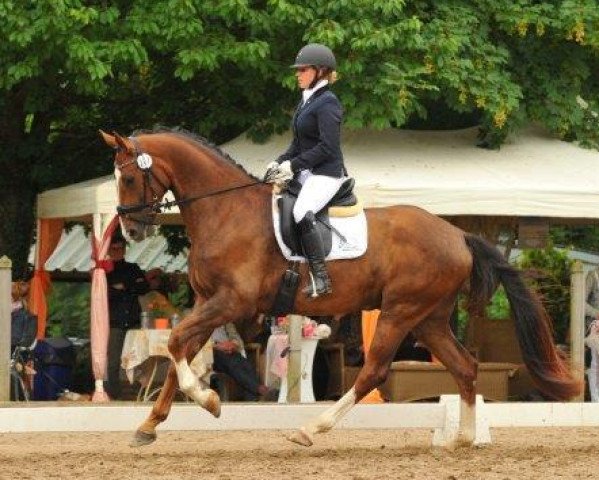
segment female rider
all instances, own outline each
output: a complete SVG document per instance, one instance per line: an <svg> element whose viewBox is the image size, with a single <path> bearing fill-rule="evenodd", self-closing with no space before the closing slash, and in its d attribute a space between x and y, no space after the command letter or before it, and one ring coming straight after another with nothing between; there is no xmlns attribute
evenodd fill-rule
<svg viewBox="0 0 599 480"><path fill-rule="evenodd" d="M293 65L299 86L302 90L302 99L295 112L292 121L293 139L288 149L276 161L269 163L267 177L280 182L295 177L302 185L293 212L294 218L299 227L301 241L304 252L309 264L312 280L311 284L303 292L313 297L330 293L332 289L325 263L324 249L322 240L315 227L316 223L315 214L327 205L347 177L340 145L340 130L343 114L339 100L329 88L336 78L336 62L333 52L326 46L319 44L308 44L299 51Z"/></svg>

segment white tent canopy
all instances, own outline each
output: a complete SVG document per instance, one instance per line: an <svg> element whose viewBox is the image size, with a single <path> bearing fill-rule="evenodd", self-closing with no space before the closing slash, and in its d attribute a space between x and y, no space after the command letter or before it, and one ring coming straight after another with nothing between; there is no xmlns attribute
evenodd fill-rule
<svg viewBox="0 0 599 480"><path fill-rule="evenodd" d="M367 208L401 204L417 205L433 213L441 215L526 216L599 219L599 153L552 137L537 129L530 129L511 139L496 152L475 147L477 128L455 131L412 131L400 130L343 132L343 149L349 174L356 179L357 191ZM114 214L116 210L116 192L112 175L40 193L38 197L38 218L84 218L95 214ZM289 142L289 135L274 136L265 144L256 144L243 135L221 147L256 176L263 176L265 165L286 149ZM178 209L174 209L162 220L171 223L179 221Z"/></svg>
<svg viewBox="0 0 599 480"><path fill-rule="evenodd" d="M80 272L89 273L94 265L92 258L90 238L81 225L77 225L68 231L63 231L62 236L55 250L45 263L45 270L51 272L61 271L65 273ZM126 259L140 266L141 270L148 271L154 268L159 268L168 273L187 273L187 252L185 251L173 256L167 253L167 241L162 235L156 235L147 238L140 242L130 244L126 251ZM33 250L30 255L30 262L33 258Z"/></svg>
<svg viewBox="0 0 599 480"><path fill-rule="evenodd" d="M356 179L357 191L368 208L402 204L416 205L438 215L530 216L577 218L599 218L599 153L552 137L538 129L530 129L511 139L498 150L487 150L475 147L478 128L472 128L456 131L416 131L396 130L343 132L343 150L349 174ZM243 135L222 147L253 172L263 173L266 163L285 150L289 143L287 134L272 138L267 144L256 145Z"/></svg>

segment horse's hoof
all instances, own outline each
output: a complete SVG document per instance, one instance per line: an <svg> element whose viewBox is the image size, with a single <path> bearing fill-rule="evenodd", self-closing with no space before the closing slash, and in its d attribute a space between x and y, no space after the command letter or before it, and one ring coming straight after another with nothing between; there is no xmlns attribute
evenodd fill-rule
<svg viewBox="0 0 599 480"><path fill-rule="evenodd" d="M288 440L302 446L309 447L313 445L313 441L311 436L303 428L296 431L287 437Z"/></svg>
<svg viewBox="0 0 599 480"><path fill-rule="evenodd" d="M456 441L457 447L470 447L474 446L474 443L475 439L473 433L468 431L468 432L459 431L458 434Z"/></svg>
<svg viewBox="0 0 599 480"><path fill-rule="evenodd" d="M130 447L140 447L148 445L152 443L156 440L157 436L155 432L149 433L139 430L138 429L135 433L133 438L130 443Z"/></svg>
<svg viewBox="0 0 599 480"><path fill-rule="evenodd" d="M462 448L460 449L466 448L470 448L474 446L474 442L471 440L467 438L458 438L455 443L456 448Z"/></svg>
<svg viewBox="0 0 599 480"><path fill-rule="evenodd" d="M205 404L204 408L216 418L219 418L221 413L221 404L219 395L213 390L210 388L208 397Z"/></svg>

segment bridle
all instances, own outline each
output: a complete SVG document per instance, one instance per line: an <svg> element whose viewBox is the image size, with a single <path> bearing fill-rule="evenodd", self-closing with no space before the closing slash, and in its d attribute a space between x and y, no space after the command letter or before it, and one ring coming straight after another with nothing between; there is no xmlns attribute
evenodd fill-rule
<svg viewBox="0 0 599 480"><path fill-rule="evenodd" d="M157 214L163 213L163 209L169 209L175 206L185 205L194 201L256 185L265 183L259 180L249 183L213 191L200 195L196 195L181 199L161 202L159 195L153 186L153 182L157 183L165 192L171 189L162 182L152 170L153 163L152 157L141 149L138 139L134 137L129 137L134 146L134 157L120 164L115 160L114 165L115 169L121 171L130 166L134 166L141 170L143 175L143 186L142 199L138 204L124 205L118 205L116 209L119 216L130 216L135 213L141 213L143 217L131 217L133 220L146 225L156 225L155 219ZM151 201L145 201L148 190L151 195ZM117 152L123 152L122 147L117 147Z"/></svg>
<svg viewBox="0 0 599 480"><path fill-rule="evenodd" d="M156 215L162 211L162 208L159 195L157 191L154 187L156 183L166 192L169 188L158 178L152 170L152 158L142 150L136 137L129 137L134 146L134 157L120 164L115 160L114 167L122 172L126 168L130 166L135 166L143 173L143 188L140 202L136 204L126 205L119 205L116 207L118 215L123 216L128 216L134 213L140 213L144 216L131 217L136 221L143 224L150 225L155 224L154 219ZM152 199L149 202L145 201L149 190ZM123 148L119 146L117 152L124 152Z"/></svg>

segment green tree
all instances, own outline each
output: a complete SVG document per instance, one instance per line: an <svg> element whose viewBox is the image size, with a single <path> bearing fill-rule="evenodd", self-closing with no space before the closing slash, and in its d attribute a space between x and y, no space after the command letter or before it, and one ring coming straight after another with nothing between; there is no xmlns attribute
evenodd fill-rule
<svg viewBox="0 0 599 480"><path fill-rule="evenodd" d="M90 293L89 284L85 282L76 283L72 282L54 282L48 298L48 323L47 328L49 337L64 336L85 337L89 337L90 311Z"/></svg>
<svg viewBox="0 0 599 480"><path fill-rule="evenodd" d="M595 0L409 0L114 0L0 0L0 135L1 149L0 210L4 220L0 229L0 252L13 258L17 274L23 270L32 232L34 194L44 189L111 172L109 156L97 137L97 128L116 129L126 133L158 124L184 127L220 142L248 128L259 138L286 128L297 95L289 66L298 48L307 41L326 42L338 54L340 79L336 89L346 110L346 127L399 127L422 117L431 125L464 125L464 118L482 125L482 145L493 147L501 143L507 132L534 119L564 137L597 147L598 84L599 14Z"/></svg>
<svg viewBox="0 0 599 480"><path fill-rule="evenodd" d="M248 31L250 10L237 10L235 2L174 1L105 1L67 0L30 2L18 0L0 0L0 21L3 26L0 36L0 141L3 147L0 152L0 212L4 220L0 228L0 253L12 258L16 277L25 274L28 249L32 239L35 194L45 189L109 173L111 169L109 154L98 138L97 128L116 129L127 132L159 123L187 127L220 140L247 127L253 118L243 112L257 111L256 105L267 102L250 88L256 81L256 71L239 74L251 64L260 72L260 60L267 55L267 44ZM268 115L268 108L262 108L261 114Z"/></svg>
<svg viewBox="0 0 599 480"><path fill-rule="evenodd" d="M533 249L524 251L518 262L519 267L526 271L527 276L538 293L549 315L553 321L554 332L557 342L564 343L569 324L570 312L570 271L572 262L569 258L566 250L557 250L550 244L544 249Z"/></svg>
<svg viewBox="0 0 599 480"><path fill-rule="evenodd" d="M550 229L550 234L553 244L569 248L586 250L587 251L599 252L599 227L592 225L575 225L573 226L555 226Z"/></svg>

